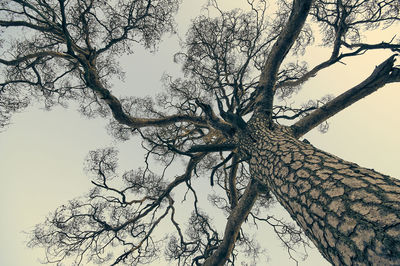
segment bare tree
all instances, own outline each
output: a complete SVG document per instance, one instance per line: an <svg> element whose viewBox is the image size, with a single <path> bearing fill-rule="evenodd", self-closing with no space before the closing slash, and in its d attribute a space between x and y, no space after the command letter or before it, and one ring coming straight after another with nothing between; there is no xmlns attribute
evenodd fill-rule
<svg viewBox="0 0 400 266"><path fill-rule="evenodd" d="M307 235L327 260L334 265L400 265L400 181L344 160L316 148L299 138L317 126L324 125L327 119L387 84L400 81L400 68L395 66L396 53L400 51L399 39L374 43L363 42L362 36L371 30L398 25L400 8L399 0L314 0L277 1L278 11L269 15L266 0L248 0L249 11L235 10L227 12L220 9L216 1L210 1L211 7L219 13L218 17L201 16L193 20L181 52L175 55L175 60L181 63L185 77L178 79L165 75L165 92L154 99L133 97L119 98L112 93L109 79L122 73L118 66L117 56L132 52L136 43L153 48L165 33L174 31L173 15L178 9L178 0L126 0L106 1L84 0L9 0L0 2L0 28L3 32L1 63L4 69L0 86L0 118L3 125L7 124L10 114L26 106L32 98L42 100L48 108L74 99L80 103L82 113L89 116L112 116L109 126L110 133L122 141L136 135L142 138L142 147L146 150L145 167L118 175L117 170L117 152L113 147L89 152L86 168L93 176L93 189L83 198L73 200L59 208L32 232L30 246L45 247L48 262L59 262L72 257L77 265L87 261L102 263L144 264L157 259L160 246L165 246L165 257L182 265L215 265L234 264L238 254L243 251L256 256L262 251L241 226L244 222L271 225L290 253L298 246L307 245ZM334 98L328 97L296 107L282 103L322 70L368 51L390 49L394 54L373 69L370 76L356 86ZM223 193L208 197L214 206L223 210L227 217L224 234L212 225L211 215L198 207L198 192L191 182L197 176L205 177L210 186L218 186ZM314 40L314 32L319 26L322 44L332 50L330 57L309 69L306 64L297 61ZM177 218L178 207L174 193L180 187L187 189L183 200L194 201L186 229ZM268 208L275 199L290 213L297 226L269 215ZM168 239L159 237L156 227L169 222L175 233ZM169 176L167 169L182 161L186 164L183 173L174 177ZM156 162L164 167L157 172L152 165Z"/></svg>

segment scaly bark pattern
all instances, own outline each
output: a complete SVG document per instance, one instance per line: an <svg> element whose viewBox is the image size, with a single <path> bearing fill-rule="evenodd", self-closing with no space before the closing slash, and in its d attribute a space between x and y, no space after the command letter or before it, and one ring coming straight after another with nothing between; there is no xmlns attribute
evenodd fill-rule
<svg viewBox="0 0 400 266"><path fill-rule="evenodd" d="M373 170L364 168L317 149L311 145L302 142L293 137L287 128L277 126L273 131L266 128L264 119L259 116L249 123L247 133L250 137L242 137L240 141L243 148L251 154L250 165L252 176L268 184L271 190L280 202L315 244L327 260L336 265L400 265L400 180L378 173Z"/></svg>

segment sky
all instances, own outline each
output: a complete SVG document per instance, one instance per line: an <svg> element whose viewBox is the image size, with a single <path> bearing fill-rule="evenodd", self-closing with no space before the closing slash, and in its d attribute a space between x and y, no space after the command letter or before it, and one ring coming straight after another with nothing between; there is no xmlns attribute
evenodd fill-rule
<svg viewBox="0 0 400 266"><path fill-rule="evenodd" d="M83 170L84 159L90 150L115 145L121 149L120 156L124 164L135 168L144 157L138 150L138 143L134 140L123 143L115 142L105 129L108 120L102 119L88 119L79 114L73 104L67 109L58 107L49 112L42 109L42 104L36 104L13 116L12 124L0 133L0 226L0 265L16 266L27 265L40 265L38 258L44 254L41 250L26 248L24 243L27 239L23 232L32 229L34 225L43 221L48 213L69 200L85 193L90 187L90 180ZM314 146L345 159L394 177L400 177L400 140L397 135L400 130L400 105L397 101L400 97L400 84L394 84L383 87L375 93L356 103L329 120L330 130L323 135L315 129L305 136ZM151 94L160 89L160 78L164 72L179 73L179 66L173 64L172 55L179 50L176 37L168 37L161 45L158 53L152 54L141 50L133 55L121 58L121 63L126 73L126 81L115 84L123 88L118 92L132 94L132 87L136 88L134 94L140 96ZM369 53L360 59L352 59L320 73L317 77L311 80L296 97L301 101L311 98L317 99L327 94L338 95L362 81L373 71L374 67L390 56L388 52ZM275 237L267 230L263 239L268 239L267 247L268 265L295 265L289 258ZM194 12L201 9L202 1L184 1L177 18L178 24L182 29L189 24ZM315 249L309 252L310 256L306 261L299 264L308 266L329 265ZM307 54L310 67L329 55L323 48L316 48ZM380 32L375 32L370 41L390 40L391 33L384 35ZM244 1L230 1L239 6ZM184 38L184 29L179 32ZM228 2L223 0L222 7ZM398 25L394 32L399 29Z"/></svg>

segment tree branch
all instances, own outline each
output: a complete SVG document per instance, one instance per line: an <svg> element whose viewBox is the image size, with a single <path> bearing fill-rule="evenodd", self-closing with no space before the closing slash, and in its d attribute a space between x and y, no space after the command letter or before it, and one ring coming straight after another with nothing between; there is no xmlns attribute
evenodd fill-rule
<svg viewBox="0 0 400 266"><path fill-rule="evenodd" d="M375 44L359 43L350 44L343 41L342 42L343 46L344 46L350 49L356 48L364 50L381 49L389 49L393 51L394 52L400 52L400 44L394 44L390 42L383 42Z"/></svg>
<svg viewBox="0 0 400 266"><path fill-rule="evenodd" d="M172 190L180 184L190 179L192 175L192 173L199 162L204 158L205 154L206 153L200 153L195 156L192 157L189 161L186 167L185 173L181 175L176 177L164 190L163 192L147 209L131 219L130 219L118 226L112 229L112 230L116 231L120 230L130 224L132 224L144 217L149 213L155 208L160 205L163 200L169 196Z"/></svg>
<svg viewBox="0 0 400 266"><path fill-rule="evenodd" d="M311 7L312 0L294 0L291 13L287 22L274 45L273 46L263 69L258 86L260 91L256 101L258 107L267 112L269 117L271 116L272 112L274 89L276 83L278 71L283 61L299 34L305 22Z"/></svg>
<svg viewBox="0 0 400 266"><path fill-rule="evenodd" d="M232 165L231 169L229 173L229 178L228 182L229 186L229 199L231 206L232 210L233 209L238 205L238 192L236 186L236 180L237 172L239 164L239 156L236 154L234 154L232 161Z"/></svg>
<svg viewBox="0 0 400 266"><path fill-rule="evenodd" d="M364 53L368 50L389 49L395 52L400 52L400 44L393 44L384 42L377 44L366 44L362 43L354 44L349 44L342 42L343 45L349 49L358 48L354 51L346 53L343 53L336 57L331 57L327 60L317 65L312 69L301 77L296 80L283 82L277 85L276 88L287 87L292 87L297 86L302 84L311 78L316 76L319 71L328 67L329 67L347 57L350 57L360 55Z"/></svg>
<svg viewBox="0 0 400 266"><path fill-rule="evenodd" d="M213 167L210 177L210 185L213 186L214 186L214 176L216 172L220 167L224 165L231 159L234 154L232 153L230 153L225 159L214 167Z"/></svg>
<svg viewBox="0 0 400 266"><path fill-rule="evenodd" d="M48 56L64 58L70 59L72 57L68 55L63 53L52 51L42 51L44 52L39 52L31 54L26 55L12 60L8 60L2 59L0 57L0 63L6 65L11 66L15 66L21 63L30 59L42 58Z"/></svg>
<svg viewBox="0 0 400 266"><path fill-rule="evenodd" d="M212 107L208 104L203 103L196 99L196 103L203 111L206 116L207 120L211 125L225 133L232 133L232 126L228 123L224 121L217 116L212 109Z"/></svg>
<svg viewBox="0 0 400 266"><path fill-rule="evenodd" d="M5 27L25 27L33 29L38 31L45 32L52 32L55 30L53 29L54 28L41 26L26 22L27 21L8 21L0 20L0 26Z"/></svg>
<svg viewBox="0 0 400 266"><path fill-rule="evenodd" d="M251 180L246 189L237 206L233 210L228 218L227 223L225 228L224 237L218 248L214 251L212 255L204 262L203 266L215 266L224 265L226 261L230 256L235 244L240 231L241 226L247 217L258 196L258 186L257 181Z"/></svg>
<svg viewBox="0 0 400 266"><path fill-rule="evenodd" d="M200 145L195 145L190 148L187 152L189 153L202 152L213 152L230 151L236 148L236 145L232 143L224 143L222 144L218 144Z"/></svg>
<svg viewBox="0 0 400 266"><path fill-rule="evenodd" d="M303 118L291 126L295 137L298 138L302 136L323 122L337 113L343 110L352 104L374 92L386 84L394 82L400 82L400 69L393 66L397 55L395 54L390 57L382 63L378 65L369 77L358 85L340 95L314 111L309 115Z"/></svg>
<svg viewBox="0 0 400 266"><path fill-rule="evenodd" d="M87 86L97 93L104 101L110 108L114 118L120 123L128 126L131 128L138 128L151 126L160 127L171 124L179 122L188 122L193 123L198 125L207 126L207 121L200 117L198 117L180 114L172 115L160 118L139 118L133 117L124 111L121 103L118 98L111 94L111 92L103 86L94 67L91 67L88 63L84 65L85 71L85 79Z"/></svg>

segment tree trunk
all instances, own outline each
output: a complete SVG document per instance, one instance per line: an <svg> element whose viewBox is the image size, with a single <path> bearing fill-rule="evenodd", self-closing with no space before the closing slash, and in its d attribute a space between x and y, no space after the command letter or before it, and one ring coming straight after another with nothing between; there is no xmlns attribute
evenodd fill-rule
<svg viewBox="0 0 400 266"><path fill-rule="evenodd" d="M266 183L279 201L313 242L328 261L335 265L400 265L400 181L372 170L361 167L356 164L348 162L296 139L291 135L289 129L278 126L273 130L266 129L264 118L253 118L248 127L247 133L248 137L243 137L240 144L251 155L250 168L252 176Z"/></svg>

